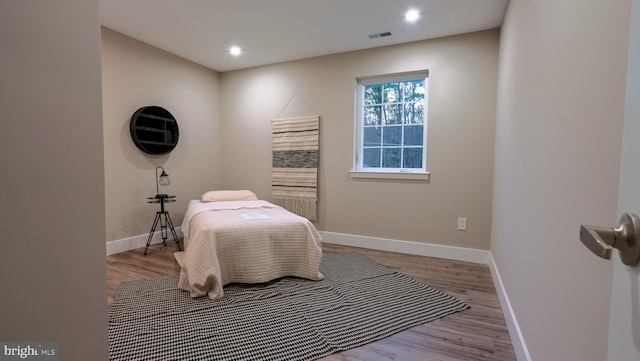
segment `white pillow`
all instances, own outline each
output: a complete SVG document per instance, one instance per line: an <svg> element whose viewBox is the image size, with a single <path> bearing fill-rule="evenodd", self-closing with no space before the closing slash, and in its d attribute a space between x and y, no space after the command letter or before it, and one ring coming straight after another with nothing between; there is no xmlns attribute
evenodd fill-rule
<svg viewBox="0 0 640 361"><path fill-rule="evenodd" d="M202 195L202 201L205 202L233 201L239 201L258 200L257 196L251 191L247 190L221 190L219 191L209 191Z"/></svg>

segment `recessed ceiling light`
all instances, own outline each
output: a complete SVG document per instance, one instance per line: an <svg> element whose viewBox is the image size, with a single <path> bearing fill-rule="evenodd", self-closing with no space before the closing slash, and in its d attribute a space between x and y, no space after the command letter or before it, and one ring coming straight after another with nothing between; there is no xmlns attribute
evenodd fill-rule
<svg viewBox="0 0 640 361"><path fill-rule="evenodd" d="M241 54L242 52L241 48L237 46L232 46L229 51L231 55L237 56Z"/></svg>
<svg viewBox="0 0 640 361"><path fill-rule="evenodd" d="M417 10L413 9L408 11L405 13L405 20L412 22L416 21L420 16L420 12Z"/></svg>

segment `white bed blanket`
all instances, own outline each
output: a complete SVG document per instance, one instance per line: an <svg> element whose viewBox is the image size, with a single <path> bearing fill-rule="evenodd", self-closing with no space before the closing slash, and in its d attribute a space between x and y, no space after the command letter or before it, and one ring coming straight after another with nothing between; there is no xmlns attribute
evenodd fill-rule
<svg viewBox="0 0 640 361"><path fill-rule="evenodd" d="M181 268L179 288L189 292L192 298L207 295L213 300L223 298L223 286L230 283L260 283L286 276L295 276L319 281L323 276L319 271L322 254L321 236L311 222L280 207L262 200L254 201L204 202L191 201L182 224L185 252L176 258L180 261Z"/></svg>

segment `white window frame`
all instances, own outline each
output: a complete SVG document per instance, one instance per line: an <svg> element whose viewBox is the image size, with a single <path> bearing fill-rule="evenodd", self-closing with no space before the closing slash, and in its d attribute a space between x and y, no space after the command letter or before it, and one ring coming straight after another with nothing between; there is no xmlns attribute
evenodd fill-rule
<svg viewBox="0 0 640 361"><path fill-rule="evenodd" d="M351 178L401 179L416 180L429 180L430 174L427 169L427 139L428 101L429 85L428 70L364 77L360 77L356 79L355 101L355 132L353 159L353 169L349 172ZM414 80L424 78L425 82L424 118L423 129L423 151L422 168L363 168L361 154L363 146L364 95L364 89L365 85L388 83L400 81Z"/></svg>

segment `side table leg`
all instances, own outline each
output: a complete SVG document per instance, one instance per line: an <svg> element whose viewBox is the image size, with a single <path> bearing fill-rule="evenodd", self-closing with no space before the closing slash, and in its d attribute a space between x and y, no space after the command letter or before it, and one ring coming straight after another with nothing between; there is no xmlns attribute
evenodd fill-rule
<svg viewBox="0 0 640 361"><path fill-rule="evenodd" d="M162 215L164 216L164 221L162 216L160 219L161 237L163 246L166 246L166 242L168 234L167 229L167 220L168 212L162 211Z"/></svg>
<svg viewBox="0 0 640 361"><path fill-rule="evenodd" d="M166 220L169 226L175 241L178 247L179 251L182 251L177 235L170 217L169 216L168 212L166 215Z"/></svg>
<svg viewBox="0 0 640 361"><path fill-rule="evenodd" d="M147 253L147 250L152 240L157 225L159 220L160 220L160 212L157 212L155 217L154 222L149 235L146 245L144 255L148 254Z"/></svg>

